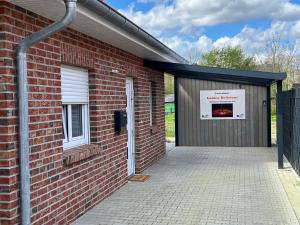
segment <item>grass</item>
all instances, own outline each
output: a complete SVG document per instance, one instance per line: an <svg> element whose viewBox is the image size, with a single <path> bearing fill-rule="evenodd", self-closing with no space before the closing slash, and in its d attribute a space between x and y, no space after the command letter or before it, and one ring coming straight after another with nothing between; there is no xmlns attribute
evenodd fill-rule
<svg viewBox="0 0 300 225"><path fill-rule="evenodd" d="M173 113L174 114L169 114L165 115L165 119L166 133L166 137L169 138L174 138L175 136L175 114Z"/></svg>
<svg viewBox="0 0 300 225"><path fill-rule="evenodd" d="M278 170L278 174L281 182L289 199L291 204L298 219L300 222L300 194L299 196L300 191L299 182L300 184L299 177L294 173L293 173L291 169L284 169L279 171Z"/></svg>
<svg viewBox="0 0 300 225"><path fill-rule="evenodd" d="M272 123L276 123L276 114L272 114L274 115L271 115L271 119Z"/></svg>
<svg viewBox="0 0 300 225"><path fill-rule="evenodd" d="M165 119L166 133L166 138L175 138L175 114L173 113L174 114L169 114L165 115ZM272 131L272 136L274 140L276 137L276 113L274 116L274 113L271 117Z"/></svg>

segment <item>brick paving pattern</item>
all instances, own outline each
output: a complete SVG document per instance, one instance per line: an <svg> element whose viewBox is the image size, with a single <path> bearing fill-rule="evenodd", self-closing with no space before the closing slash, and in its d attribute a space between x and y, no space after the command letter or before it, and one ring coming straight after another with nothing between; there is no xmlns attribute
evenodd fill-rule
<svg viewBox="0 0 300 225"><path fill-rule="evenodd" d="M146 183L131 182L102 202L76 221L73 225L163 225L167 224L172 225L180 224L185 225L285 225L295 225L299 224L277 174L276 156L273 149L267 148L233 148L191 147L189 148L178 148L172 151L168 151L167 156L144 172L152 176Z"/></svg>

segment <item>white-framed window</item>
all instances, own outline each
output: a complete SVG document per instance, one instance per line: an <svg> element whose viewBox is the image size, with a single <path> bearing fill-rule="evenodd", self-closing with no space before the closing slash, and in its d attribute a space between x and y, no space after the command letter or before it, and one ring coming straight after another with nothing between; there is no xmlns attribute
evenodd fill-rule
<svg viewBox="0 0 300 225"><path fill-rule="evenodd" d="M68 66L63 65L61 69L61 77L62 99L62 107L63 129L63 146L65 150L85 144L89 144L89 114L88 77L88 71L80 68Z"/></svg>

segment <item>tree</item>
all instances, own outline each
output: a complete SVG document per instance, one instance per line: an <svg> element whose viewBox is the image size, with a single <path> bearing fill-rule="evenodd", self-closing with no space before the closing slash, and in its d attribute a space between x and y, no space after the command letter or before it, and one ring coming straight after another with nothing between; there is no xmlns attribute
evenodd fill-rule
<svg viewBox="0 0 300 225"><path fill-rule="evenodd" d="M210 51L205 53L202 55L202 59L200 63L200 65L216 67L231 68L235 69L252 70L256 69L256 65L254 61L253 57L248 57L240 46L236 46L238 47L232 47L214 48Z"/></svg>
<svg viewBox="0 0 300 225"><path fill-rule="evenodd" d="M186 53L187 59L189 64L194 64L192 65L198 64L201 60L201 55L200 51L196 48L192 48L194 49L189 49Z"/></svg>
<svg viewBox="0 0 300 225"><path fill-rule="evenodd" d="M273 33L267 41L266 46L266 56L262 59L260 59L260 64L258 67L263 70L273 72L287 72L287 78L283 84L285 89L290 89L296 83L300 83L300 62L299 47L296 42L294 42L287 40L283 40L280 34Z"/></svg>
<svg viewBox="0 0 300 225"><path fill-rule="evenodd" d="M172 75L166 74L164 75L165 89L165 95L174 94L174 77Z"/></svg>

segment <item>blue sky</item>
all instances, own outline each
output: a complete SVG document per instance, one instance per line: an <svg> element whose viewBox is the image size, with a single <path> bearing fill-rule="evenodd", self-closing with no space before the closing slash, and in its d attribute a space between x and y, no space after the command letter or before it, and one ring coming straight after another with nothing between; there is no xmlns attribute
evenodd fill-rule
<svg viewBox="0 0 300 225"><path fill-rule="evenodd" d="M198 55L215 47L220 47L240 45L250 55L265 55L265 47L267 42L275 36L280 36L282 40L298 43L300 36L300 0L231 0L143 0L107 0L106 2L111 6L116 9L174 50L187 58L193 55Z"/></svg>

